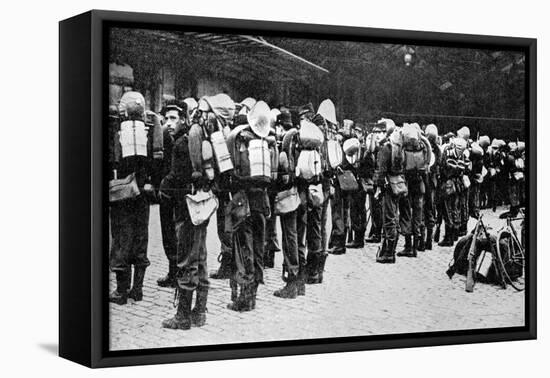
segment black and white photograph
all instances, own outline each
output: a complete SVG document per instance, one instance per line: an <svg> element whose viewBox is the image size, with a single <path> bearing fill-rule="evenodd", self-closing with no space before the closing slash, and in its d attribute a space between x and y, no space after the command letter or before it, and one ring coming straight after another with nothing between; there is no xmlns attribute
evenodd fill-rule
<svg viewBox="0 0 550 378"><path fill-rule="evenodd" d="M526 51L494 47L467 47L390 41L300 38L269 33L265 35L211 32L201 29L140 27L136 25L109 27L104 78L109 100L105 102L105 190L108 194L109 249L104 251L108 288L102 295L108 302L108 351L115 351L459 331L520 328L526 326L526 285L528 270L528 200L529 162Z"/></svg>

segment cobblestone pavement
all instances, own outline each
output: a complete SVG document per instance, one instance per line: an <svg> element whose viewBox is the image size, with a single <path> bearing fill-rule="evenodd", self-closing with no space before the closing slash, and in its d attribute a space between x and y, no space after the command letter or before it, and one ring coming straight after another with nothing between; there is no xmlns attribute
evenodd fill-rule
<svg viewBox="0 0 550 378"><path fill-rule="evenodd" d="M476 285L474 294L464 292L464 277L457 275L450 281L444 273L452 256L453 248L435 246L434 250L420 253L417 259L399 258L394 265L375 264L376 245L370 244L361 249L349 249L345 255L328 255L323 285L307 285L306 296L291 300L274 297L272 292L282 286L281 276L282 254L276 253L276 269L266 269L265 285L259 286L256 311L238 314L225 308L231 297L228 280L212 280L208 301L207 322L205 326L185 331L164 330L160 321L174 315L174 290L159 288L155 281L166 273L167 263L162 247L158 206L152 206L150 220L149 256L151 264L146 273L143 302L130 302L123 306L110 303L110 350L116 350L266 341L435 331L520 326L524 326L524 294L509 287L505 290L495 286L483 284ZM208 229L208 265L211 272L218 267L217 259L219 244L215 229L215 218L212 218ZM495 214L487 210L484 220L492 229L499 229L505 223L496 216L505 209L501 208ZM110 281L111 289L115 288L115 278L111 273ZM474 223L471 219L470 230Z"/></svg>

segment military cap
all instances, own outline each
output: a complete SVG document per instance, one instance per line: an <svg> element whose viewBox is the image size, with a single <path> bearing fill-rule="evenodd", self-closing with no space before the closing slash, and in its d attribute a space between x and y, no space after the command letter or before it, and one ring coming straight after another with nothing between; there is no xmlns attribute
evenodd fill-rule
<svg viewBox="0 0 550 378"><path fill-rule="evenodd" d="M305 114L310 113L314 113L314 109L312 103L307 103L309 104L302 105L299 107L298 112L299 116L303 116Z"/></svg>

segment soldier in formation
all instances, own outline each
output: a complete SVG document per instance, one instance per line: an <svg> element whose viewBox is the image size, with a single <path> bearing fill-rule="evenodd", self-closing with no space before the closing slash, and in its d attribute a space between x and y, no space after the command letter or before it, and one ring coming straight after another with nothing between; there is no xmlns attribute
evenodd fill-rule
<svg viewBox="0 0 550 378"><path fill-rule="evenodd" d="M330 99L323 100L316 111L311 103L296 107L281 105L272 109L266 102L249 97L236 104L227 94L167 101L160 115L147 111L144 97L139 92L126 92L117 106L110 108L109 136L111 249L109 266L116 276L116 289L108 296L111 302L121 305L142 299L145 274L149 261L147 257L149 206L151 202L159 203L162 243L167 260L167 274L157 280L158 286L176 289L176 314L162 323L165 328L183 330L206 324L209 278L227 280L232 292L227 305L228 310L242 312L255 310L259 286L264 284L264 270L275 266L277 252L282 252L282 287L272 294L278 298L291 299L306 295L306 285L322 284L328 255L344 255L348 249L364 248L365 243L379 243L375 261L384 264L396 264L396 257L413 258L439 241L439 246L450 247L467 231L469 218L478 218L481 210L509 203L509 214L516 215L525 200L525 143L479 136L473 141L467 126L440 136L436 125L402 124L383 118L371 124L358 124L350 119L338 120L336 108ZM206 240L209 218L215 213L220 244L219 267L208 276ZM395 252L401 235L404 241L402 250Z"/></svg>

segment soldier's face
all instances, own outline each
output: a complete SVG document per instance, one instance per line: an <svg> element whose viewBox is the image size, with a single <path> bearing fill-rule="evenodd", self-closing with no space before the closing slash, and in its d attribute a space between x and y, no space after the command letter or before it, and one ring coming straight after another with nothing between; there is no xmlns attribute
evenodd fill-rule
<svg viewBox="0 0 550 378"><path fill-rule="evenodd" d="M165 115L166 120L166 124L168 128L170 133L172 134L176 133L181 126L181 119L178 111L174 110L169 110Z"/></svg>

